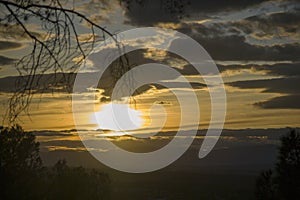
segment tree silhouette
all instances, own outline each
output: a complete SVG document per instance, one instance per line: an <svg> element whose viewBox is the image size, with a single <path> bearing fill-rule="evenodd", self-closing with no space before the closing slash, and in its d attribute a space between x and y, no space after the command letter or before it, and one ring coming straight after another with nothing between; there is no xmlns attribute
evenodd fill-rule
<svg viewBox="0 0 300 200"><path fill-rule="evenodd" d="M300 197L300 134L296 129L292 130L286 135L281 138L281 145L279 149L279 154L277 159L276 168L274 173L270 170L261 173L257 180L256 185L256 193L257 199L286 199L284 200L296 199Z"/></svg>
<svg viewBox="0 0 300 200"><path fill-rule="evenodd" d="M54 199L52 200L61 199L79 199L77 200L86 199L107 199L109 196L109 179L107 175L99 172L95 170L86 170L81 167L76 167L74 168L68 167L65 160L59 160L51 170L49 173L50 181L49 179L50 185L48 186L50 189L46 196L47 196L47 199ZM81 192L74 192L79 191Z"/></svg>
<svg viewBox="0 0 300 200"><path fill-rule="evenodd" d="M276 197L276 184L274 184L273 177L272 178L273 173L272 170L266 170L268 171L263 171L258 178L256 182L256 194L257 200L274 200Z"/></svg>
<svg viewBox="0 0 300 200"><path fill-rule="evenodd" d="M0 199L14 199L19 200L26 199L37 200L44 199L48 200L67 199L94 199L96 200L109 198L109 177L104 173L94 170L88 170L81 167L68 167L65 160L59 160L54 167L47 167L43 166L39 153L39 143L35 141L35 136L28 132L24 132L20 126L13 126L15 127L8 128L0 127Z"/></svg>
<svg viewBox="0 0 300 200"><path fill-rule="evenodd" d="M18 199L22 194L22 198L31 197L32 193L28 193L28 191L33 185L36 179L38 173L42 168L42 163L41 159L39 155L39 143L35 141L35 136L28 132L24 132L20 126L16 126L9 128L1 128L0 131L0 199Z"/></svg>
<svg viewBox="0 0 300 200"><path fill-rule="evenodd" d="M295 197L300 198L300 133L293 129L288 135L281 138L281 146L279 151L279 155L277 163L276 170L278 174L278 179L280 194L286 199L295 199Z"/></svg>
<svg viewBox="0 0 300 200"><path fill-rule="evenodd" d="M28 171L40 169L42 165L41 159L39 155L39 143L35 141L35 136L28 132L24 132L20 126L17 125L11 128L6 128L2 127L0 130L0 168L1 172L17 174L15 173L24 173L24 171Z"/></svg>

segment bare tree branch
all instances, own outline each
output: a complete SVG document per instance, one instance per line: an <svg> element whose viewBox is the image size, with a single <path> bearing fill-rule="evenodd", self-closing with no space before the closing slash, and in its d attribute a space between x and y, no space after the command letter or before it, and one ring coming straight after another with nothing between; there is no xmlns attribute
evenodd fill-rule
<svg viewBox="0 0 300 200"><path fill-rule="evenodd" d="M60 0L51 0L42 2L30 0L22 0L6 1L0 0L0 4L6 9L6 15L0 22L1 24L20 27L24 34L32 40L32 51L17 62L15 66L21 76L16 83L17 89L10 100L7 115L9 123L14 122L22 111L29 114L29 105L33 95L36 91L32 88L39 88L39 90L48 89L49 85L40 85L40 80L42 76L36 76L39 74L54 73L52 88L58 87L63 82L68 83L68 76L64 75L67 73L74 73L78 67L92 50L93 50L95 43L108 37L112 38L120 52L122 51L122 45L113 34L101 26L95 23L86 16L73 9L66 8L60 2ZM114 73L116 81L128 68L128 61L120 57L119 62L118 69L111 69ZM81 42L77 21L87 24L90 30L90 37ZM37 20L43 31L41 34L36 34L29 29L26 22L32 19ZM66 90L70 92L70 88L66 83ZM56 73L60 73L63 75L58 77Z"/></svg>
<svg viewBox="0 0 300 200"><path fill-rule="evenodd" d="M96 43L103 40L107 37L111 38L114 42L121 56L124 49L122 44L115 35L103 27L96 23L87 16L77 11L73 8L67 8L68 2L67 0L62 4L62 0L45 0L41 1L33 0L0 0L0 8L4 8L0 14L0 25L11 27L18 27L23 33L24 38L28 38L32 41L31 52L19 60L15 65L20 77L16 82L16 91L12 96L9 103L9 108L6 115L8 119L8 123L13 123L23 111L29 115L29 105L32 99L33 95L44 90L48 91L50 87L54 89L57 87L65 87L64 89L69 92L71 91L70 78L70 74L75 73L79 66L94 48ZM118 57L116 64L110 67L111 73L113 80L112 88L121 76L132 68L126 55ZM162 3L163 7L171 13L177 13L178 17L183 16L185 1L181 0L167 0ZM131 3L137 3L143 5L144 0L119 0L121 4L125 4L129 8ZM89 37L82 40L79 26L88 28ZM32 23L38 25L42 32L34 32L30 27L30 20L35 21ZM49 80L46 85L41 83L42 75L52 73L54 77L48 76ZM132 84L134 77L131 77L127 84Z"/></svg>

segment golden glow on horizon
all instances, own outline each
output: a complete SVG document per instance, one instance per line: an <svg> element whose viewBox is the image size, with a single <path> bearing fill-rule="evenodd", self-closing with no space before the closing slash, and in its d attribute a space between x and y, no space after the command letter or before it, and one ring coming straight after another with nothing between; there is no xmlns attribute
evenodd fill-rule
<svg viewBox="0 0 300 200"><path fill-rule="evenodd" d="M225 128L230 129L257 128L279 128L289 126L294 127L299 126L299 118L300 110L286 109L263 109L253 106L253 102L263 101L277 96L276 94L262 93L260 89L242 89L244 90L226 86L227 93L228 105ZM42 98L38 95L34 95L32 104L30 108L30 119L26 114L20 115L20 125L26 130L66 130L75 129L70 98L66 94L60 93L54 94L44 94ZM141 127L133 132L148 132L158 130L158 128L164 120L164 116L159 107L152 107L153 102L163 102L167 100L163 106L166 112L166 122L165 120L163 131L175 130L180 122L180 107L173 99L169 93L162 89L158 93L144 94L137 98L137 102L132 109L140 111L140 116L144 121ZM200 128L203 129L207 128L210 120L210 109L209 92L200 89L197 93L200 103ZM97 129L98 123L92 123L90 116L92 114L82 111L81 119L82 125L81 129ZM8 96L3 94L0 98L1 102L7 102ZM98 112L104 104L99 104L95 106L95 111ZM0 120L3 120L5 108L0 111ZM162 98L156 98L159 93ZM290 116L288 119L282 116ZM151 112L151 106L153 110Z"/></svg>

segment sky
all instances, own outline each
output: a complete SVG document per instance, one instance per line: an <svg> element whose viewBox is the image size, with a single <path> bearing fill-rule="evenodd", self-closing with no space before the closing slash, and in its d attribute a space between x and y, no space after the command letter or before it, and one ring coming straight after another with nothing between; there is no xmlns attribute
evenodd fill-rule
<svg viewBox="0 0 300 200"><path fill-rule="evenodd" d="M299 87L300 75L300 2L290 0L255 0L251 1L237 0L218 0L214 1L202 0L178 1L173 4L163 3L159 0L129 1L119 1L89 0L69 2L64 6L73 8L77 11L84 14L111 32L116 33L138 27L156 27L172 29L185 34L197 41L208 53L216 64L223 79L227 98L227 106L226 119L224 127L230 129L300 127L300 91ZM211 114L211 103L209 93L201 75L195 72L185 60L162 51L148 49L128 54L129 60L137 65L147 63L161 63L169 65L181 72L181 77L176 77L171 80L162 80L172 82L172 88L183 96L191 112L197 106L200 110L200 121L196 125L200 128L207 128L210 122ZM134 97L135 104L129 105L132 116L137 124L132 125L134 129L144 133L155 130L160 130L161 126L168 131L177 129L180 120L180 106L174 95L170 90L160 86L152 84L141 89L142 92ZM27 130L59 130L74 129L71 94L60 88L53 90L39 91L33 96L30 107L30 117L25 113L20 114L19 123ZM14 62L31 51L32 45L31 41L16 27L5 27L0 22L0 88L1 113L2 119L7 108L7 102L14 90L15 78L19 75L14 66ZM94 119L92 113L83 111L80 116L83 129L113 129L109 124L114 122L104 121L110 116L109 111L110 90L108 86L111 80L109 76L95 88L84 88L82 95L82 101L91 96L96 88L97 92L94 108L101 122ZM87 79L96 71L101 71L102 63L92 55L87 59L91 66L90 70L85 71ZM191 90L180 83L182 77L186 78L193 86L192 90L198 98L199 105L189 104L190 100L186 94ZM26 26L33 32L43 35L43 31L36 20L26 22ZM78 37L83 37L89 33L85 23L75 22L80 32ZM41 75L43 83L50 86L46 75ZM185 123L186 130L196 124ZM5 8L0 6L1 14L5 13ZM186 121L193 121L192 113ZM176 41L172 41L172 45L176 45ZM74 74L70 81L74 81Z"/></svg>

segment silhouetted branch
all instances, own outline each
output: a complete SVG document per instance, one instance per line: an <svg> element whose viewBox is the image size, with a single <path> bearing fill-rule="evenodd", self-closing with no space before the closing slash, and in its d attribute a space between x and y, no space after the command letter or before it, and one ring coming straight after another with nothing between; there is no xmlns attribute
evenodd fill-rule
<svg viewBox="0 0 300 200"><path fill-rule="evenodd" d="M68 84L68 76L63 75L66 73L73 73L93 49L96 42L103 40L108 36L112 38L120 52L122 51L121 44L114 35L103 27L97 24L84 15L73 9L67 8L62 5L59 0L51 0L42 2L30 0L24 0L6 1L0 0L0 6L6 9L4 17L0 22L6 26L19 26L26 36L32 40L32 49L30 53L19 60L15 65L20 77L16 83L16 90L9 102L9 109L7 115L9 119L9 123L14 122L20 113L24 111L29 114L28 109L32 96L35 92L32 88L39 88L39 90L48 89L49 85L40 85L40 78L43 76L35 76L38 74L54 73L52 88L58 87L60 82L65 82L65 89L70 92L70 88ZM90 33L88 38L81 40L78 28L76 21L79 21L89 27ZM44 32L38 34L31 31L26 22L32 19L37 20ZM120 59L120 64L117 68L124 68L125 64L123 59ZM61 73L60 80L55 76L59 72Z"/></svg>

